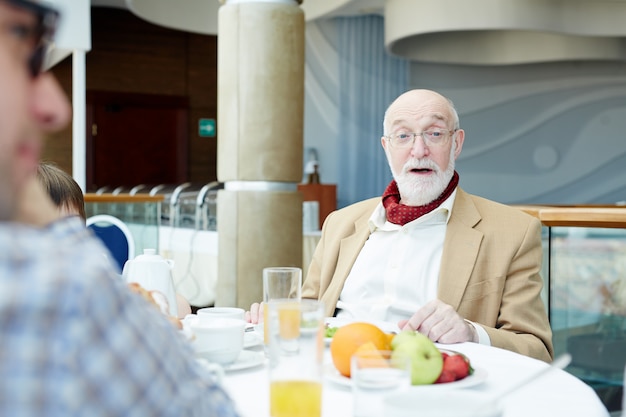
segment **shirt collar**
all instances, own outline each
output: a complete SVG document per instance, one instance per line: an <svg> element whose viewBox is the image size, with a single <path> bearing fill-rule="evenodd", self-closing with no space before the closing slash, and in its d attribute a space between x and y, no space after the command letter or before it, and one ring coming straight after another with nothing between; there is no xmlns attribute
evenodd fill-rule
<svg viewBox="0 0 626 417"><path fill-rule="evenodd" d="M452 193L442 204L431 212L426 214L415 220L404 225L407 226L431 222L436 223L441 223L436 220L442 218L441 216L445 215L445 224L447 224L449 220L456 196L457 188ZM371 233L377 229L386 230L397 230L405 227L387 221L385 208L380 201L368 221L368 225Z"/></svg>

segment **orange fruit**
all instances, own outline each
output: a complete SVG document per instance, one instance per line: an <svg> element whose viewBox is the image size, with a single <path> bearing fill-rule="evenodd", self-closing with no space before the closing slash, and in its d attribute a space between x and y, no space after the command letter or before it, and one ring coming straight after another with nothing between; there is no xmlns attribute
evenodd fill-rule
<svg viewBox="0 0 626 417"><path fill-rule="evenodd" d="M361 322L354 322L341 327L336 332L330 344L330 351L334 366L343 376L350 377L350 361L352 356L360 347L366 343L371 342L376 350L390 350L390 341L386 334L379 328L373 324ZM373 349L370 345L369 350Z"/></svg>

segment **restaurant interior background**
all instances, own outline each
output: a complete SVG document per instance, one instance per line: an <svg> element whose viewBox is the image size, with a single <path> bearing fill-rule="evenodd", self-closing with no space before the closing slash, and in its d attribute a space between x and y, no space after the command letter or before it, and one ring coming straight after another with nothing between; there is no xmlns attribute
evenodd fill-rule
<svg viewBox="0 0 626 417"><path fill-rule="evenodd" d="M461 186L467 191L508 204L611 205L626 201L626 24L626 1L605 0L537 1L521 5L508 1L455 2L382 0L305 0L306 30L304 162L316 154L321 183L336 185L336 207L379 194L391 178L380 144L383 111L395 96L410 88L432 88L453 99L467 138L457 163ZM104 186L192 182L199 185L216 181L217 138L200 136L199 119L217 119L217 35L153 24L131 11L132 0L91 0L91 49L86 56L87 130L86 175L88 192ZM618 356L608 359L609 368L581 370L578 374L595 387L611 411L621 409L626 319L626 234L624 229L561 228L552 230L549 240L562 251L552 259L564 281L551 281L551 291L562 295L551 298L551 322L565 349L567 338L590 327L610 341ZM72 127L49 139L44 157L72 172ZM71 97L72 83L71 56L51 68ZM390 13L400 6L412 9L403 17Z"/></svg>

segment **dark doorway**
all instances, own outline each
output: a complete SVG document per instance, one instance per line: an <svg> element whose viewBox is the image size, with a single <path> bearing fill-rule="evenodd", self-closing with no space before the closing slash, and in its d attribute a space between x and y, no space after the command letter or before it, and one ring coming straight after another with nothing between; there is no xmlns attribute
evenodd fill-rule
<svg viewBox="0 0 626 417"><path fill-rule="evenodd" d="M156 95L89 91L87 95L87 115L86 174L87 190L92 191L104 186L115 187L121 186L130 187L140 184L172 184L186 181L188 156L187 151L188 101L186 97L164 96Z"/></svg>

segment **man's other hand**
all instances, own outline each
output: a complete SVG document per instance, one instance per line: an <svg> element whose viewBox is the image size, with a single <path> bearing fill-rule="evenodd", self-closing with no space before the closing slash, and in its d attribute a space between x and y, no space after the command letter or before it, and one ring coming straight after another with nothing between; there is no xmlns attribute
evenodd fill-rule
<svg viewBox="0 0 626 417"><path fill-rule="evenodd" d="M433 300L420 309L408 320L401 320L398 324L400 329L416 330L429 337L432 341L446 344L466 342L478 342L478 335L473 325L465 320L449 305L439 300Z"/></svg>

